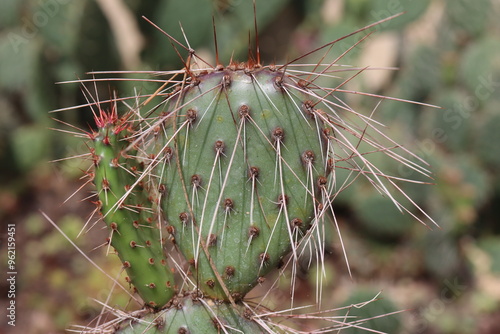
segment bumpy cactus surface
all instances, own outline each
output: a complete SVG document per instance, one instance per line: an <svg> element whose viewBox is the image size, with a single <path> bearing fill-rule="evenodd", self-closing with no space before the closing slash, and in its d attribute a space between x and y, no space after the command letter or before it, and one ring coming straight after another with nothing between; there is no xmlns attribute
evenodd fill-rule
<svg viewBox="0 0 500 334"><path fill-rule="evenodd" d="M160 120L169 124L156 136L162 145L152 145L157 150L151 163L156 167L158 182L163 194L161 202L170 233L185 257L195 270L199 288L207 295L217 299L228 300L227 292L236 300L242 298L269 271L279 266L284 257L299 241L318 214L314 207L322 202L320 189L331 181L327 176L327 157L324 120L314 107L314 103L301 87L282 71L245 64L246 68L238 69L234 66L191 77L185 86L167 101L167 114Z"/></svg>
<svg viewBox="0 0 500 334"><path fill-rule="evenodd" d="M127 281L134 286L140 296L148 306L155 308L164 306L174 295L174 282L172 273L163 252L159 230L155 225L154 216L151 212L151 205L148 201L148 196L137 187L132 195L125 196L136 181L140 171L140 165L126 156L133 153L124 151L128 144L126 138L129 123L124 119L118 118L115 110L108 113L102 112L96 119L98 132L91 135L94 145L93 157L95 168L94 182L97 188L102 216L111 233L109 240L117 252L128 275Z"/></svg>

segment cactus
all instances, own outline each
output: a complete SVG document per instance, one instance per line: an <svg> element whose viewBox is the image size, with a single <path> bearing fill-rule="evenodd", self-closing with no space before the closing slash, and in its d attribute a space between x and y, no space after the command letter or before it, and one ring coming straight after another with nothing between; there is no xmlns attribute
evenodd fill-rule
<svg viewBox="0 0 500 334"><path fill-rule="evenodd" d="M305 70L293 67L300 57L282 66L261 64L259 51L245 63L232 62L227 66L220 65L206 66L191 48L185 47L189 52L182 70L162 73L172 78L156 80L162 87L144 99L134 96L135 106L127 105L128 98L111 98L111 111L103 112L99 101L88 104L98 106L99 112L95 117L98 130L88 135L93 143L94 180L99 198L98 205L110 232L109 242L116 250L128 275L127 281L137 292L148 308L128 316L121 315L110 325L116 333L214 333L234 329L243 333L293 331L284 324L269 325L268 310L246 303L245 297L252 288L266 279L275 268L291 267L294 275L301 252L314 251L319 263L325 251L325 218L329 212L342 242L331 201L359 175L364 177L399 208L415 217L420 208L406 208L394 198L389 186L404 194L394 180L403 180L384 173L366 157L385 155L408 168L425 175L425 168L401 156L400 146L383 134L371 117L358 113L335 95L352 93L343 86L353 77L340 80L334 88L320 87L320 80L335 80L336 63L319 63ZM180 253L185 261L174 263L183 279L173 275L171 251ZM317 331L340 330L346 324L335 322ZM125 101L128 111L120 117L117 110L117 101ZM320 50L354 34L352 33L314 51ZM151 108L146 106L159 98L163 99ZM371 25L357 31L366 31Z"/></svg>
<svg viewBox="0 0 500 334"><path fill-rule="evenodd" d="M139 166L125 155L133 152L123 153L127 145L126 134L129 125L125 118L119 119L115 109L108 113L101 110L95 121L99 129L97 133L90 135L94 143L93 157L95 168L94 180L99 196L98 206L101 208L102 218L106 223L111 233L109 240L111 244L116 250L128 275L127 281L134 286L138 293L147 305L154 308L162 307L170 300L174 293L174 284L173 275L163 254L162 244L159 231L146 216L146 209L149 205L144 192L136 191L134 199L126 194L136 181Z"/></svg>
<svg viewBox="0 0 500 334"><path fill-rule="evenodd" d="M157 152L148 152L156 158L149 163L157 171L159 186L165 190L161 201L166 220L175 242L195 270L200 289L207 295L217 299L240 299L267 273L278 266L285 256L301 238L318 214L314 205L325 200L321 198L321 187L325 188L333 181L326 171L328 154L324 131L329 130L324 124L324 117L301 87L282 71L262 67L258 64L245 64L245 68L237 68L237 64L189 78L184 89L180 90L166 102L167 113L162 121L173 119L169 126L155 136L162 144L154 143Z"/></svg>

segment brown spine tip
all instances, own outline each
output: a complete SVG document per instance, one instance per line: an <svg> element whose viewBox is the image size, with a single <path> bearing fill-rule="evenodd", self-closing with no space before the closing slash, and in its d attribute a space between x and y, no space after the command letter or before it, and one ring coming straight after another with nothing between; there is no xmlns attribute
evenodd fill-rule
<svg viewBox="0 0 500 334"><path fill-rule="evenodd" d="M166 228L167 232L172 235L176 234L175 233L175 227L171 225L168 225Z"/></svg>
<svg viewBox="0 0 500 334"><path fill-rule="evenodd" d="M184 327L180 327L177 331L178 334L189 334L188 330Z"/></svg>
<svg viewBox="0 0 500 334"><path fill-rule="evenodd" d="M224 153L225 145L223 141L221 140L217 140L214 145L214 149L217 154L222 154Z"/></svg>
<svg viewBox="0 0 500 334"><path fill-rule="evenodd" d="M224 201L224 210L226 213L230 213L234 208L234 201L232 199L228 198L227 197Z"/></svg>
<svg viewBox="0 0 500 334"><path fill-rule="evenodd" d="M231 295L234 301L237 302L241 301L242 300L242 296L241 293L237 292L233 292Z"/></svg>
<svg viewBox="0 0 500 334"><path fill-rule="evenodd" d="M261 263L268 264L270 260L270 255L268 253L264 252L260 254L259 253L259 258Z"/></svg>
<svg viewBox="0 0 500 334"><path fill-rule="evenodd" d="M324 139L328 141L329 140L331 139L331 128L323 128L322 132L323 136Z"/></svg>
<svg viewBox="0 0 500 334"><path fill-rule="evenodd" d="M191 176L191 183L195 189L201 187L202 181L201 176L197 174L195 174Z"/></svg>
<svg viewBox="0 0 500 334"><path fill-rule="evenodd" d="M183 212L179 214L179 218L181 222L185 225L189 223L189 214L185 212Z"/></svg>
<svg viewBox="0 0 500 334"><path fill-rule="evenodd" d="M283 86L284 82L283 77L284 74L280 75L278 75L274 77L273 82L273 84L276 90L280 91L284 91L284 87Z"/></svg>
<svg viewBox="0 0 500 334"><path fill-rule="evenodd" d="M210 234L209 238L208 239L208 246L215 246L217 243L217 236L214 234Z"/></svg>
<svg viewBox="0 0 500 334"><path fill-rule="evenodd" d="M322 212L324 208L324 207L323 203L319 203L318 202L317 207L318 212Z"/></svg>
<svg viewBox="0 0 500 334"><path fill-rule="evenodd" d="M113 158L111 161L111 166L115 168L118 168L119 166L119 162L118 158Z"/></svg>
<svg viewBox="0 0 500 334"><path fill-rule="evenodd" d="M167 146L164 150L163 153L164 159L167 163L171 162L172 158L173 158L174 152L172 148Z"/></svg>
<svg viewBox="0 0 500 334"><path fill-rule="evenodd" d="M319 176L317 180L317 183L318 187L322 188L326 187L326 186L328 182L327 178L323 176Z"/></svg>
<svg viewBox="0 0 500 334"><path fill-rule="evenodd" d="M250 109L248 105L244 104L238 108L238 110L239 116L244 119L249 117Z"/></svg>
<svg viewBox="0 0 500 334"><path fill-rule="evenodd" d="M315 153L310 150L306 150L302 155L302 159L303 163L307 165L312 164L314 163L315 157Z"/></svg>
<svg viewBox="0 0 500 334"><path fill-rule="evenodd" d="M295 229L297 228L301 228L303 224L303 223L302 219L298 218L294 218L290 223L291 227Z"/></svg>
<svg viewBox="0 0 500 334"><path fill-rule="evenodd" d="M229 87L231 85L232 79L230 74L229 73L225 73L222 78L221 83L221 85L223 89Z"/></svg>
<svg viewBox="0 0 500 334"><path fill-rule="evenodd" d="M164 328L165 324L165 320L162 318L158 318L154 320L155 325L154 326L158 329L156 330L160 331Z"/></svg>
<svg viewBox="0 0 500 334"><path fill-rule="evenodd" d="M110 189L110 185L108 180L105 178L103 178L101 184L101 185L103 189L104 190L108 190Z"/></svg>
<svg viewBox="0 0 500 334"><path fill-rule="evenodd" d="M109 136L106 135L103 139L102 142L104 145L108 146L110 145L110 141Z"/></svg>
<svg viewBox="0 0 500 334"><path fill-rule="evenodd" d="M333 171L335 167L335 163L333 159L334 158L329 158L327 161L327 174L329 174Z"/></svg>
<svg viewBox="0 0 500 334"><path fill-rule="evenodd" d="M194 109L189 109L187 112L187 120L190 125L194 124L197 118L197 111Z"/></svg>
<svg viewBox="0 0 500 334"><path fill-rule="evenodd" d="M182 310L182 303L176 298L175 297L173 301L172 299L172 306L179 310Z"/></svg>
<svg viewBox="0 0 500 334"><path fill-rule="evenodd" d="M308 88L308 87L310 83L309 81L302 79L300 79L297 83L298 86L302 88Z"/></svg>
<svg viewBox="0 0 500 334"><path fill-rule="evenodd" d="M208 287L212 289L215 287L215 282L212 280L210 279L205 282Z"/></svg>
<svg viewBox="0 0 500 334"><path fill-rule="evenodd" d="M249 172L249 176L251 179L255 179L259 177L259 171L260 171L258 167L252 166L251 168L250 166Z"/></svg>
<svg viewBox="0 0 500 334"><path fill-rule="evenodd" d="M252 320L253 318L253 314L252 310L251 310L248 308L246 308L243 313L243 316L248 320Z"/></svg>
<svg viewBox="0 0 500 334"><path fill-rule="evenodd" d="M101 210L103 204L102 201L99 200L91 202L94 203L98 209L99 210Z"/></svg>
<svg viewBox="0 0 500 334"><path fill-rule="evenodd" d="M310 100L305 100L302 105L302 109L304 112L306 114L311 117L314 117L315 108L315 104L314 102Z"/></svg>
<svg viewBox="0 0 500 334"><path fill-rule="evenodd" d="M201 82L201 80L200 80L195 76L191 76L191 79L190 84L193 88L194 87L198 86Z"/></svg>
<svg viewBox="0 0 500 334"><path fill-rule="evenodd" d="M225 269L226 276L229 278L230 277L234 276L235 272L236 271L234 266L227 266Z"/></svg>
<svg viewBox="0 0 500 334"><path fill-rule="evenodd" d="M288 205L289 199L289 197L285 194L280 194L278 197L277 203L279 208L281 208Z"/></svg>
<svg viewBox="0 0 500 334"><path fill-rule="evenodd" d="M259 228L255 226L251 226L249 229L249 233L248 231L250 237L252 238L257 237L259 236L260 232Z"/></svg>
<svg viewBox="0 0 500 334"><path fill-rule="evenodd" d="M284 130L280 127L276 127L272 132L272 137L275 143L279 142L282 143L284 139Z"/></svg>

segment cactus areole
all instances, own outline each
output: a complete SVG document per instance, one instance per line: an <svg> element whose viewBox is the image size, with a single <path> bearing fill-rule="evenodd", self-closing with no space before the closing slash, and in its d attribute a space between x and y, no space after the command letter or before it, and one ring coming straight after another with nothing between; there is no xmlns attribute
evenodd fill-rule
<svg viewBox="0 0 500 334"><path fill-rule="evenodd" d="M295 256L295 247L319 214L322 189L330 180L325 135L325 123L311 98L314 94L292 77L272 67L239 68L229 67L203 73L185 80L182 86L169 95L160 119L162 129L149 136L147 151L150 169L155 171L159 200L171 238L191 265L199 289L212 298L226 300L240 300L266 274L281 265L290 251Z"/></svg>

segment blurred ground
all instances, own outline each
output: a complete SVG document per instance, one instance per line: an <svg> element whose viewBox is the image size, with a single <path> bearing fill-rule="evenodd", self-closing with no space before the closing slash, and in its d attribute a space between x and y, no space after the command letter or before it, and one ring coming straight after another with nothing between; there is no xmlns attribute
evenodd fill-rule
<svg viewBox="0 0 500 334"><path fill-rule="evenodd" d="M491 334L500 332L500 179L497 174L500 169L500 41L499 0L373 0L257 1L260 45L265 63L286 61L372 22L406 10L407 14L380 26L340 63L360 66L397 67L401 70L366 71L351 84L353 89L439 105L441 110L384 100L376 118L389 126L387 132L431 164L435 186L408 186L404 188L442 227L427 229L393 208L392 204L360 181L337 199L336 207L353 274L349 279L336 233L332 230L327 262L328 278L325 284L325 307L336 307L373 298L380 290L383 300L360 312L373 316L397 310L408 310L397 317L380 319L373 327L393 333ZM64 127L51 117L86 128L91 116L85 111L48 114L49 110L85 103L77 84L55 85L59 81L74 80L93 70L163 70L182 66L166 38L140 17L144 15L181 41L180 20L192 47L205 55L213 54L211 12L215 13L220 56L225 64L231 57L246 60L249 30L253 32L252 8L244 0L190 1L129 1L3 0L0 6L0 200L1 242L0 333L62 333L71 324L86 324L98 315L101 307L95 300L105 301L112 284L80 254L39 214L42 209L74 240L94 208L86 199L92 187L85 188L65 202L84 182L79 179L88 164L72 160L51 163L47 162L84 153L86 148L82 141L50 129ZM3 315L9 303L7 277L7 224L16 224L16 328L8 326ZM77 245L112 276L120 274L115 259L104 256L105 249L91 250L104 242L106 232L97 228L76 240ZM297 303L308 303L314 296L315 278L304 270L297 287ZM353 97L351 103L368 114L378 101ZM360 38L356 36L334 46L333 54L340 54ZM127 297L115 293L109 305L127 306ZM419 178L406 170L394 170L400 177ZM276 305L288 298L286 291L276 295ZM127 92L129 85L117 85L117 89Z"/></svg>

